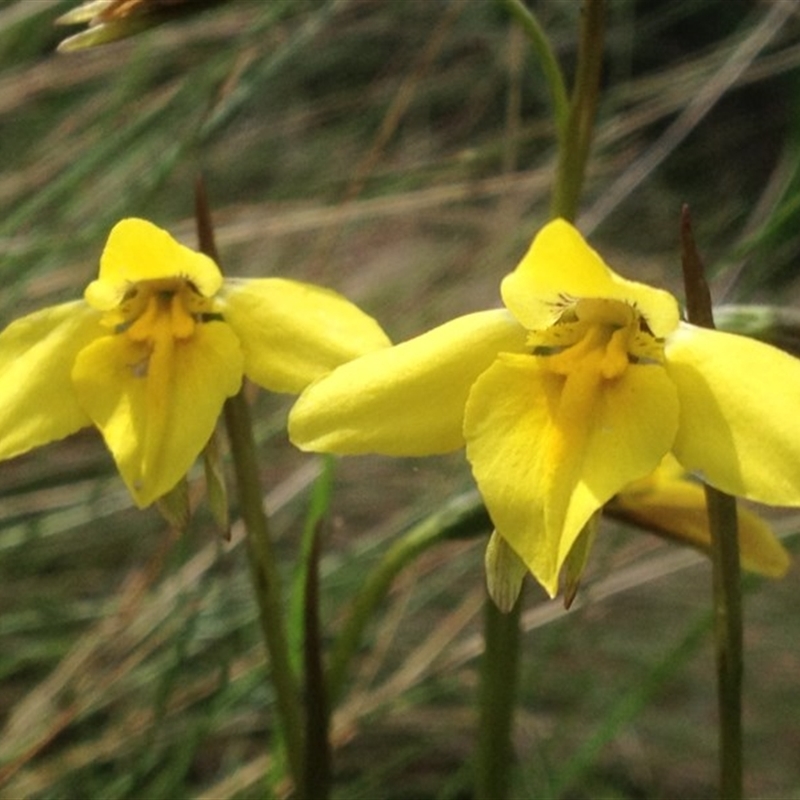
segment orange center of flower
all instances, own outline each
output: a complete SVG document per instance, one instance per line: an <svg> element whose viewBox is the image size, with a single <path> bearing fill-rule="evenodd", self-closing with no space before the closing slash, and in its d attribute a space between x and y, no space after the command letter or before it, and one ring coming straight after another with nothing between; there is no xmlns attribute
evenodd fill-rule
<svg viewBox="0 0 800 800"><path fill-rule="evenodd" d="M213 313L212 301L202 296L190 281L181 278L137 282L127 291L120 305L110 313L116 332L125 335L141 351L141 359L131 367L137 376L144 377L156 370L160 362L167 362L176 344L190 340L194 334L197 324L218 317Z"/></svg>
<svg viewBox="0 0 800 800"><path fill-rule="evenodd" d="M211 301L200 294L191 282L181 278L141 281L133 285L126 293L116 312L123 321L116 326L119 332L126 332L131 340L152 344L166 336L179 340L189 339L194 332L196 323L204 320L211 310Z"/></svg>

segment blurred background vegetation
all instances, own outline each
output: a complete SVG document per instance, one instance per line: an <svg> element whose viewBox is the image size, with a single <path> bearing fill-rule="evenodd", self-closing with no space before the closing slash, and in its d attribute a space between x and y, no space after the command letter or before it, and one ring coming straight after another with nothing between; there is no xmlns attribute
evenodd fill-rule
<svg viewBox="0 0 800 800"><path fill-rule="evenodd" d="M459 314L499 304L498 285L546 217L555 148L546 87L523 38L494 0L232 0L109 46L68 54L53 52L68 31L52 22L76 3L60 0L5 0L0 8L0 324L47 304L77 298L94 275L108 230L122 216L144 216L193 245L193 186L200 173L207 181L224 269L231 275L287 275L335 287L373 313L397 341ZM9 798L282 797L280 753L272 746L273 700L237 523L226 543L204 507L202 474L191 483L197 510L188 532L176 537L155 510L135 511L94 430L0 465L0 796ZM618 272L679 290L678 214L688 201L717 302L796 303L800 224L800 20L794 0L611 0L606 69L597 138L579 225ZM533 586L526 596L521 706L516 727L515 796L545 798L686 798L712 795L716 771L715 693L709 624L710 572L702 557L637 531L607 525L601 534L578 600L568 613ZM338 797L346 798L468 798L483 584L483 541L443 544L401 575L374 626L333 724ZM471 481L463 454L431 459L356 458L339 461L322 565L324 626L333 636L349 596L398 533ZM800 609L796 566L782 582L747 581L745 717L746 792L753 797L800 798ZM290 584L309 496L321 463L290 448L283 425L291 399L253 392L266 496ZM580 4L575 0L532 2L569 73L572 65ZM774 523L796 553L799 516L783 512Z"/></svg>

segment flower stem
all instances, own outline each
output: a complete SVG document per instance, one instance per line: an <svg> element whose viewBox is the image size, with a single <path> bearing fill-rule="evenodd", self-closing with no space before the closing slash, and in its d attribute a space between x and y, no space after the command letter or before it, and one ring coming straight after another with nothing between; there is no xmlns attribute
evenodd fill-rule
<svg viewBox="0 0 800 800"><path fill-rule="evenodd" d="M258 604L262 634L269 654L272 680L275 688L277 708L283 732L288 762L295 785L295 796L303 797L304 756L303 727L298 679L291 667L283 614L281 583L258 479L258 465L249 409L242 392L226 400L224 412L237 484L240 510L247 534L246 542L252 577Z"/></svg>
<svg viewBox="0 0 800 800"><path fill-rule="evenodd" d="M520 618L522 606L522 592L510 613L504 615L489 598L485 603L484 616L485 650L482 662L479 701L479 735L474 794L476 800L499 800L508 796L513 756L511 733L516 693L520 643Z"/></svg>
<svg viewBox="0 0 800 800"><path fill-rule="evenodd" d="M599 91L604 45L606 0L584 0L582 9L581 24L575 81L565 128L559 138L559 154L556 179L551 206L551 215L573 221L576 217L593 135Z"/></svg>
<svg viewBox="0 0 800 800"><path fill-rule="evenodd" d="M710 486L705 487L711 538L711 555L713 576L714 624L719 720L719 797L725 800L739 800L743 797L742 778L742 715L743 630L739 545L736 502L734 498ZM714 328L714 323L709 289L705 280L703 266L694 242L688 208L684 205L681 222L682 260L689 322L704 327Z"/></svg>
<svg viewBox="0 0 800 800"><path fill-rule="evenodd" d="M260 625L270 661L271 673L276 696L276 704L290 771L294 784L295 798L306 797L304 768L305 758L301 698L298 678L291 666L285 626L280 575L273 548L260 485L255 439L248 405L242 390L225 402L224 414L237 486L240 511L246 532L246 546L252 579L259 608ZM219 264L210 212L203 182L199 180L196 185L195 208L200 249Z"/></svg>
<svg viewBox="0 0 800 800"><path fill-rule="evenodd" d="M329 733L329 713L325 681L319 608L319 569L322 520L318 520L311 535L311 544L306 563L304 615L304 647L306 714L305 739L306 743L305 786L309 797L319 800L327 800L330 794L331 782L331 751Z"/></svg>
<svg viewBox="0 0 800 800"><path fill-rule="evenodd" d="M719 797L725 800L739 800L743 797L742 776L742 685L743 663L742 643L743 633L739 554L737 536L737 517L735 499L711 487L705 487L711 533L714 607L714 625L718 690L719 726Z"/></svg>

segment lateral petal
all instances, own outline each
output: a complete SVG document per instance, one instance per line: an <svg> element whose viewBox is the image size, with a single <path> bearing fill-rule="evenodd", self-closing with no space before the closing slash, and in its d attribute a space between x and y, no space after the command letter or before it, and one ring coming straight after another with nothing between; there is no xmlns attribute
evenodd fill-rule
<svg viewBox="0 0 800 800"><path fill-rule="evenodd" d="M243 358L237 338L227 325L219 322L200 324L190 340L174 342L172 349L149 353L145 345L133 342L125 335L109 335L97 340L82 351L76 360L72 375L78 398L96 426L100 429L122 475L139 507L145 507L169 491L188 472L197 456L210 438L226 397L233 395L241 384Z"/></svg>
<svg viewBox="0 0 800 800"><path fill-rule="evenodd" d="M92 423L78 402L69 376L77 353L107 331L100 325L100 315L81 300L44 309L13 322L0 335L0 459L7 459L41 445L64 437Z"/></svg>
<svg viewBox="0 0 800 800"><path fill-rule="evenodd" d="M743 336L695 327L684 323L668 340L665 349L668 372L678 390L681 407L680 424L673 451L685 469L725 492L769 504L800 506L800 426L797 421L800 404L800 361L773 347Z"/></svg>
<svg viewBox="0 0 800 800"><path fill-rule="evenodd" d="M374 452L390 455L426 455L454 450L464 445L462 428L467 397L476 378L491 365L500 352L523 352L527 333L505 309L475 313L457 318L422 335L393 347L371 353L344 365L312 385L302 394L289 415L289 432L291 440L302 449L348 454Z"/></svg>
<svg viewBox="0 0 800 800"><path fill-rule="evenodd" d="M656 337L663 337L677 326L680 312L675 298L665 291L622 278L612 271L571 224L562 219L556 219L544 226L535 237L529 249L516 269L502 280L501 291L504 303L520 322L530 330L544 329L555 323L565 307L573 300L584 298L599 298L622 301L636 308L644 317Z"/></svg>
<svg viewBox="0 0 800 800"><path fill-rule="evenodd" d="M310 383L340 365L368 352L388 347L391 343L376 321L338 293L306 283L276 278L256 279L227 279L216 303L239 338L245 355L245 373L251 380L272 391L298 393Z"/></svg>
<svg viewBox="0 0 800 800"><path fill-rule="evenodd" d="M559 572L572 546L592 515L626 484L651 472L669 449L677 426L677 397L664 370L655 365L630 366L619 379L603 382L593 391L587 391L576 405L566 395L564 378L551 372L535 357L503 356L478 378L468 398L465 423L468 459L498 533L509 543L552 597L557 593Z"/></svg>

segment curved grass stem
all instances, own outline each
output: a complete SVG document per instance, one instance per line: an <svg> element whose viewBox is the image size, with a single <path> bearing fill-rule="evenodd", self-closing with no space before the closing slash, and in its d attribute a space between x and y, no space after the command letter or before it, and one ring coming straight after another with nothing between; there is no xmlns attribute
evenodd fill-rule
<svg viewBox="0 0 800 800"><path fill-rule="evenodd" d="M487 531L491 526L488 516L475 491L454 497L439 510L413 527L389 549L376 567L370 574L353 600L346 622L336 641L331 656L328 674L328 697L332 708L342 694L349 666L360 645L365 628L374 616L375 610L384 598L397 574L423 552L439 541L457 538L464 538Z"/></svg>
<svg viewBox="0 0 800 800"><path fill-rule="evenodd" d="M569 100L564 77L547 36L533 12L520 0L499 0L524 31L540 64L550 91L554 118L559 141L563 141L566 134L569 116Z"/></svg>

